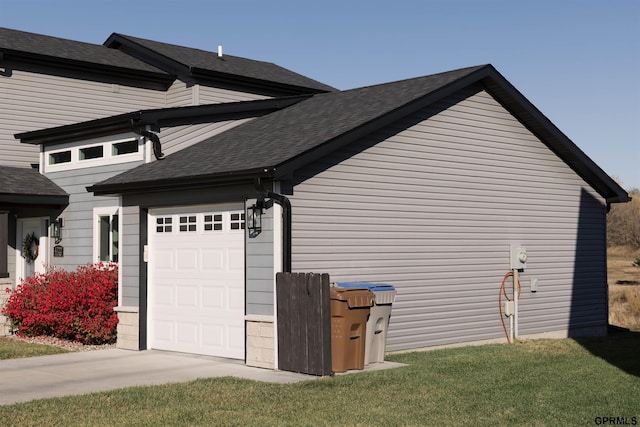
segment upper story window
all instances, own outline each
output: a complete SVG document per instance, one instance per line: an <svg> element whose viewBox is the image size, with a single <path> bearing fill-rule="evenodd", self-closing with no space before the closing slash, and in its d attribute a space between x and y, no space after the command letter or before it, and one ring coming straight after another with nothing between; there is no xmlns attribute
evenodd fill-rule
<svg viewBox="0 0 640 427"><path fill-rule="evenodd" d="M112 148L112 155L116 156L121 155L133 153L137 153L139 148L138 145L138 141L134 139L135 140L126 141L117 143L113 143Z"/></svg>
<svg viewBox="0 0 640 427"><path fill-rule="evenodd" d="M67 151L63 151L49 154L49 158L48 161L50 165L65 163L67 163L71 162L71 151L69 150L65 150Z"/></svg>
<svg viewBox="0 0 640 427"><path fill-rule="evenodd" d="M129 162L133 161L144 160L144 143L142 138L134 137L122 139L98 141L94 140L90 143L81 144L77 143L71 143L53 146L49 147L45 147L44 163L44 172L49 172L96 166Z"/></svg>
<svg viewBox="0 0 640 427"><path fill-rule="evenodd" d="M79 149L79 160L86 160L99 158L103 158L103 148L102 144L97 146L87 147Z"/></svg>

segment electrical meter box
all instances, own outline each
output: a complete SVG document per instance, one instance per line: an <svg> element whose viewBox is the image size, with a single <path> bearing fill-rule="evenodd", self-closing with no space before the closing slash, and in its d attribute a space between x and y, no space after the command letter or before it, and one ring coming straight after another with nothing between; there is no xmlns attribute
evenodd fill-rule
<svg viewBox="0 0 640 427"><path fill-rule="evenodd" d="M524 270L526 266L527 258L528 260L527 252L526 248L519 246L510 246L511 264L511 269Z"/></svg>

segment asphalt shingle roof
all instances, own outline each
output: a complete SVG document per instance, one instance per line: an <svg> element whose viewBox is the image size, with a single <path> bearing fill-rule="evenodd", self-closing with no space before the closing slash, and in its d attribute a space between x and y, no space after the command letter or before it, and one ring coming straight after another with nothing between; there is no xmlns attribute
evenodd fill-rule
<svg viewBox="0 0 640 427"><path fill-rule="evenodd" d="M37 169L4 166L0 166L0 202L4 196L10 195L33 196L68 196L66 192L55 184L45 176L40 174Z"/></svg>
<svg viewBox="0 0 640 427"><path fill-rule="evenodd" d="M230 75L300 87L313 89L321 91L335 91L332 87L272 63L260 61L224 54L221 58L214 52L181 46L114 33L105 44L111 46L116 47L120 44L128 41L162 55L166 58L176 62L191 70L202 70L209 73Z"/></svg>
<svg viewBox="0 0 640 427"><path fill-rule="evenodd" d="M275 168L331 140L372 122L389 113L429 94L484 67L479 66L390 83L339 92L319 94L287 108L256 119L168 156L164 160L145 164L99 183L97 187L191 178L235 173L245 171Z"/></svg>
<svg viewBox="0 0 640 427"><path fill-rule="evenodd" d="M8 52L22 55L27 54L95 65L123 68L132 70L155 73L167 74L158 69L116 49L111 49L101 45L87 43L4 28L0 28L0 52Z"/></svg>

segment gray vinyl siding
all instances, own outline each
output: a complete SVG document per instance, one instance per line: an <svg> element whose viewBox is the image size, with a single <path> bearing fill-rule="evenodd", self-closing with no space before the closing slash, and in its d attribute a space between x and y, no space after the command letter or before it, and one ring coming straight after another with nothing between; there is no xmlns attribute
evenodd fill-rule
<svg viewBox="0 0 640 427"><path fill-rule="evenodd" d="M119 197L95 196L86 190L86 187L106 179L138 165L143 162L132 162L123 164L99 166L88 168L80 168L67 171L50 172L45 175L67 192L69 196L69 204L60 215L64 222L61 244L64 248L64 258L51 258L52 264L68 270L75 270L78 266L93 262L93 209L98 207L119 206Z"/></svg>
<svg viewBox="0 0 640 427"><path fill-rule="evenodd" d="M246 92L242 90L236 90L214 87L204 86L200 84L188 84L182 81L177 80L168 90L166 96L166 106L171 107L212 104L232 102L246 101L269 98L265 96Z"/></svg>
<svg viewBox="0 0 640 427"><path fill-rule="evenodd" d="M199 85L198 92L198 103L202 105L228 102L249 101L270 98L267 96L261 95L240 90L233 90Z"/></svg>
<svg viewBox="0 0 640 427"><path fill-rule="evenodd" d="M159 134L162 142L162 151L166 156L173 153L230 129L240 124L244 123L251 119L243 119L241 120L235 120L212 123L199 124L180 126L163 129Z"/></svg>
<svg viewBox="0 0 640 427"><path fill-rule="evenodd" d="M139 301L140 261L140 210L139 206L122 206L122 212L121 255L120 260L120 265L122 270L121 303L124 306L128 306L139 307Z"/></svg>
<svg viewBox="0 0 640 427"><path fill-rule="evenodd" d="M166 92L166 107L175 107L184 106L195 105L194 102L191 88L186 85L184 81L176 80Z"/></svg>
<svg viewBox="0 0 640 427"><path fill-rule="evenodd" d="M521 275L520 334L601 328L607 325L605 222L605 202L587 184L486 92L474 90L445 100L359 142L310 167L297 181L291 200L293 207L293 271L329 272L333 281L368 281L390 283L399 291L393 308L387 349L391 351L505 337L498 310L499 285L509 266L509 245L518 244L527 248L529 259L526 270ZM538 278L539 292L531 294L529 286L531 278Z"/></svg>
<svg viewBox="0 0 640 427"><path fill-rule="evenodd" d="M165 107L165 92L120 85L27 72L13 69L10 77L0 75L0 99L2 99L2 112L0 116L0 164L15 166L27 166L38 161L38 147L21 143L14 138L14 134L89 120L141 109L147 109Z"/></svg>
<svg viewBox="0 0 640 427"><path fill-rule="evenodd" d="M274 296L273 292L274 286L274 246L273 215L274 209L266 209L262 218L262 232L258 235L254 237L249 237L247 232L246 243L246 258L245 262L246 278L246 313L249 315L263 315L270 316L274 315L274 305L273 307ZM247 202L247 206L251 206L256 200L251 200Z"/></svg>

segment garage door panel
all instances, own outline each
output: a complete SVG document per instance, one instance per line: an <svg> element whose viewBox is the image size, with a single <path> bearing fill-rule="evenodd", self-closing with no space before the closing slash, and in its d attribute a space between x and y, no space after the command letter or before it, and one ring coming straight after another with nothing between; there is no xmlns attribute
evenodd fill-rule
<svg viewBox="0 0 640 427"><path fill-rule="evenodd" d="M172 321L156 319L153 326L154 330L154 336L158 342L167 343L174 341L174 326Z"/></svg>
<svg viewBox="0 0 640 427"><path fill-rule="evenodd" d="M152 210L149 242L150 296L149 318L150 344L151 348L244 359L245 338L244 313L245 298L244 281L244 214L240 211L216 211L214 206L200 211L187 212L189 208L181 208L179 213L172 213L166 209L156 216Z"/></svg>
<svg viewBox="0 0 640 427"><path fill-rule="evenodd" d="M244 297L244 290L236 289L230 289L228 292L228 309L237 312L242 311L243 313L245 301Z"/></svg>
<svg viewBox="0 0 640 427"><path fill-rule="evenodd" d="M174 290L173 286L157 286L154 291L153 296L154 294L153 303L156 305L161 306L172 307L174 304L174 297L173 299Z"/></svg>
<svg viewBox="0 0 640 427"><path fill-rule="evenodd" d="M244 249L229 249L227 254L228 270L236 272L241 270L244 271Z"/></svg>
<svg viewBox="0 0 640 427"><path fill-rule="evenodd" d="M199 324L195 322L176 322L176 327L177 333L176 335L178 344L194 346L198 344Z"/></svg>
<svg viewBox="0 0 640 427"><path fill-rule="evenodd" d="M209 272L223 272L225 264L225 251L222 249L203 249L202 252L202 270Z"/></svg>
<svg viewBox="0 0 640 427"><path fill-rule="evenodd" d="M188 286L183 284L177 286L177 305L179 309L192 308L198 308L200 298L198 294L200 294L199 287L195 286Z"/></svg>
<svg viewBox="0 0 640 427"><path fill-rule="evenodd" d="M202 330L203 334L202 341L204 346L217 349L220 351L224 348L225 336L225 325L218 323L219 324L211 323L202 323Z"/></svg>
<svg viewBox="0 0 640 427"><path fill-rule="evenodd" d="M210 285L203 288L202 293L202 305L204 309L221 309L225 308L225 289L221 286L218 287Z"/></svg>
<svg viewBox="0 0 640 427"><path fill-rule="evenodd" d="M230 348L238 350L240 349L244 349L245 341L245 336L244 327L236 326L229 326L228 331L229 336L229 340L228 344Z"/></svg>
<svg viewBox="0 0 640 427"><path fill-rule="evenodd" d="M176 251L177 264L177 268L181 273L191 271L199 271L199 267L200 263L199 258L199 250L192 248L177 248Z"/></svg>
<svg viewBox="0 0 640 427"><path fill-rule="evenodd" d="M176 267L174 251L173 249L158 249L154 252L154 256L156 264L155 268L159 271L170 271L175 270Z"/></svg>

